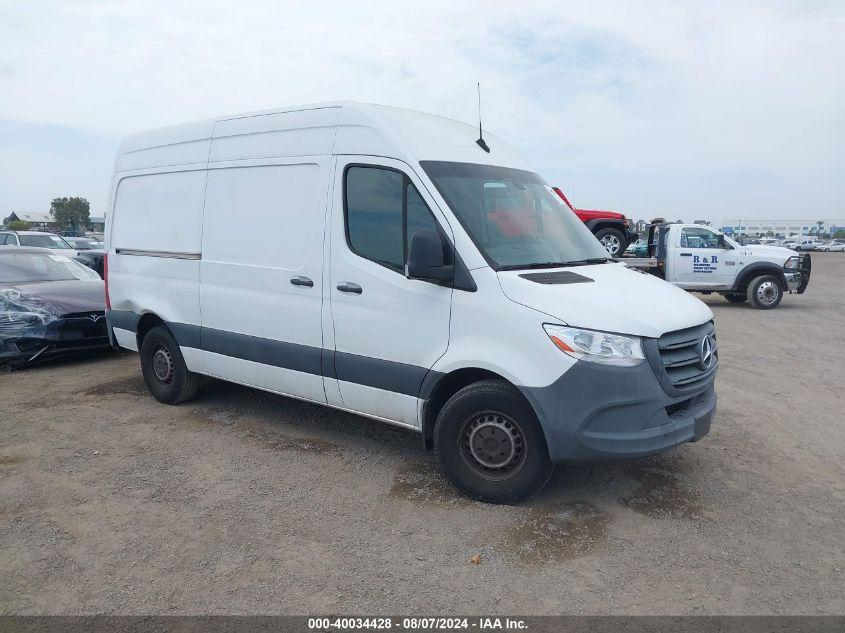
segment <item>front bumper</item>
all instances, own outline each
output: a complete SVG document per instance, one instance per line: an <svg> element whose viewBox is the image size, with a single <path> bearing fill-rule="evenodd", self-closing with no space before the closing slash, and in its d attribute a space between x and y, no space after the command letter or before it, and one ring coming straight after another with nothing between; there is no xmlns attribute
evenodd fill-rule
<svg viewBox="0 0 845 633"><path fill-rule="evenodd" d="M802 276L800 272L785 272L784 275L787 285L787 289L791 292L796 292L801 284L802 280Z"/></svg>
<svg viewBox="0 0 845 633"><path fill-rule="evenodd" d="M803 253L798 255L799 263L797 269L784 270L784 276L789 292L794 292L798 294L803 294L809 284L812 267L812 261L809 253Z"/></svg>
<svg viewBox="0 0 845 633"><path fill-rule="evenodd" d="M633 368L612 367L578 362L550 386L539 388L523 388L523 392L535 409L543 426L552 462L571 462L607 458L628 458L664 452L685 443L696 441L708 433L715 413L717 399L713 385L715 374L699 390L676 397L669 396L660 384L648 362Z"/></svg>
<svg viewBox="0 0 845 633"><path fill-rule="evenodd" d="M46 324L24 328L19 331L0 333L0 366L7 365L16 366L58 355L109 347L109 343L104 315L92 320L89 315L67 315Z"/></svg>

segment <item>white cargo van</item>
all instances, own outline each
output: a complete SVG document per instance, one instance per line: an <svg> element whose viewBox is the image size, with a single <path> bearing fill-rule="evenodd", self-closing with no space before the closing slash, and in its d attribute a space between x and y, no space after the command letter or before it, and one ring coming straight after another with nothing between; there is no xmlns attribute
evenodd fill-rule
<svg viewBox="0 0 845 633"><path fill-rule="evenodd" d="M517 153L492 134L477 143L478 129L449 119L390 107L340 102L233 116L143 133L126 139L117 158L107 222L107 289L109 329L118 346L139 351L143 375L150 392L163 403L178 403L193 397L202 374L354 412L416 431L436 451L449 478L469 496L493 502L515 502L542 488L557 462L653 454L698 439L708 432L717 402L713 386L718 363L712 312L701 301L668 283L613 262L589 230Z"/></svg>

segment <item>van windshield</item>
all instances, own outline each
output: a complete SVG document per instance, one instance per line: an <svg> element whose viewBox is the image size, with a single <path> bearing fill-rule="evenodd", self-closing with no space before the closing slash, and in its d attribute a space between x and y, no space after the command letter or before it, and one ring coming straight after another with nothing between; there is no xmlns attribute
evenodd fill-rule
<svg viewBox="0 0 845 633"><path fill-rule="evenodd" d="M537 174L517 169L478 164L437 161L421 161L421 166L491 266L497 270L551 267L603 262L607 260L607 252L578 218Z"/></svg>

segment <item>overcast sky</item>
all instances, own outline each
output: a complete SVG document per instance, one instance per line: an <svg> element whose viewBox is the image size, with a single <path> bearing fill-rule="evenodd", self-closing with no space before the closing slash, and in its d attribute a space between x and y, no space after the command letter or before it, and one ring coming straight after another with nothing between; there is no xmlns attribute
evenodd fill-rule
<svg viewBox="0 0 845 633"><path fill-rule="evenodd" d="M562 186L577 207L621 210L636 218L721 219L735 217L823 219L845 216L845 4L841 2L539 2L439 2L287 2L270 1L134 2L0 0L0 218L10 211L47 211L52 197L78 195L89 198L94 215L104 212L114 155L122 135L147 128L242 111L347 98L430 111L473 123L477 115L475 83L482 82L484 126L516 147L549 183Z"/></svg>

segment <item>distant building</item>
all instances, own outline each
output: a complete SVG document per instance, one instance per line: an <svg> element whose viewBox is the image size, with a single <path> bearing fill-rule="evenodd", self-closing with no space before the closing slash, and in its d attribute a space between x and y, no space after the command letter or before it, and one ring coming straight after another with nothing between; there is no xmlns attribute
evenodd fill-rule
<svg viewBox="0 0 845 633"><path fill-rule="evenodd" d="M12 212L9 216L3 219L3 224L5 225L13 221L24 221L29 223L34 229L51 230L55 230L57 227L55 220L49 213L39 212ZM89 230L96 232L103 232L105 224L105 216L89 216Z"/></svg>
<svg viewBox="0 0 845 633"><path fill-rule="evenodd" d="M770 235L784 237L795 235L816 235L819 231L819 227L815 220L772 220L750 219L727 219L722 221L721 231L727 234L755 236L753 237ZM845 230L845 218L824 220L821 229L821 233L833 234L838 230Z"/></svg>
<svg viewBox="0 0 845 633"><path fill-rule="evenodd" d="M642 237L646 234L650 225L649 221L643 220L638 220L635 224L635 229L638 234Z"/></svg>
<svg viewBox="0 0 845 633"><path fill-rule="evenodd" d="M56 225L55 220L49 212L12 212L9 216L4 219L3 223L6 224L13 221L21 221L28 222L33 228L44 229L55 228Z"/></svg>
<svg viewBox="0 0 845 633"><path fill-rule="evenodd" d="M89 223L88 227L90 231L97 232L103 232L105 224L105 216L89 216Z"/></svg>

